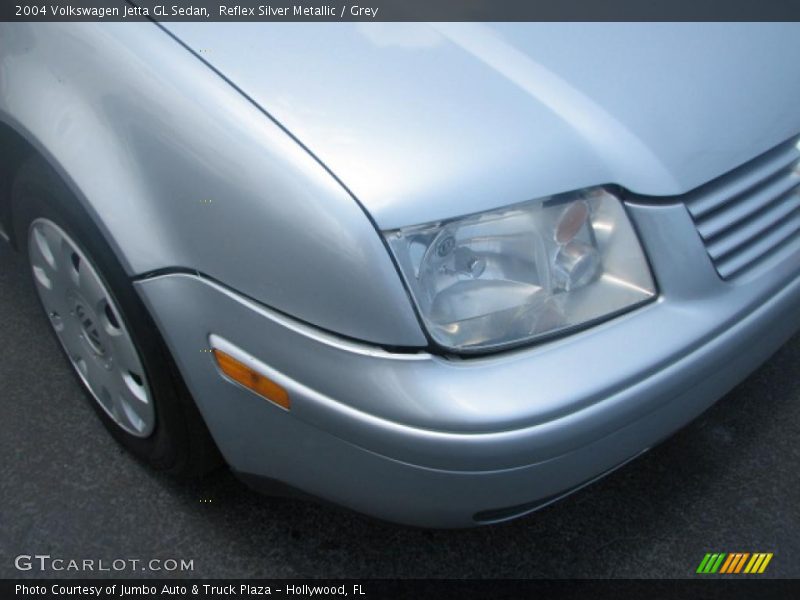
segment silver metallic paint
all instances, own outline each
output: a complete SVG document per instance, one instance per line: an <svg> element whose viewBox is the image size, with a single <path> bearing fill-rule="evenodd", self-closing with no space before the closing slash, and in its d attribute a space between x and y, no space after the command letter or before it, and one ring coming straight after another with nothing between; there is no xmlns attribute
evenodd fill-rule
<svg viewBox="0 0 800 600"><path fill-rule="evenodd" d="M249 101L152 23L0 23L0 119L16 128L54 163L96 220L131 276L175 266L201 271L262 302L315 325L350 337L391 346L423 346L427 344L393 263L369 219L339 183L296 142Z"/></svg>
<svg viewBox="0 0 800 600"><path fill-rule="evenodd" d="M793 23L298 23L173 23L165 26L239 86L321 158L369 210L383 230L472 213L599 184L614 183L645 195L681 194L740 165L800 131L800 67L800 25Z"/></svg>
<svg viewBox="0 0 800 600"><path fill-rule="evenodd" d="M424 355L415 360L368 356L305 336L230 291L192 275L169 275L137 283L172 348L228 462L239 471L280 480L364 512L392 520L427 526L467 526L477 512L535 502L574 488L652 446L698 415L761 363L800 327L800 240L796 239L746 278L732 283L718 279L683 205L629 206L649 252L663 293L659 301L597 327L544 344L491 357L457 361ZM221 336L265 364L294 400L289 414L218 376L210 355L191 350L208 344L208 332ZM193 298L189 311L180 299Z"/></svg>
<svg viewBox="0 0 800 600"><path fill-rule="evenodd" d="M190 272L139 279L134 286L149 307L227 461L239 471L277 479L372 515L425 526L474 525L474 513L554 497L632 458L696 416L759 364L800 326L800 241L796 238L747 275L729 283L719 279L685 207L666 197L628 204L659 285L659 301L589 329L531 347L465 361L422 352L398 354L375 346L424 346L426 342L405 291L375 228L346 189L351 190L381 228L423 223L590 185L615 183L648 195L676 195L711 179L800 132L799 26L792 24L463 25L371 24L249 26L170 23L167 27L253 99L257 106L160 29L152 24L0 24L0 119L12 125L53 161L106 234L131 276L178 266ZM294 401L289 413L220 377L206 348L215 334L256 358L289 388ZM313 153L314 157L261 110L266 110Z"/></svg>

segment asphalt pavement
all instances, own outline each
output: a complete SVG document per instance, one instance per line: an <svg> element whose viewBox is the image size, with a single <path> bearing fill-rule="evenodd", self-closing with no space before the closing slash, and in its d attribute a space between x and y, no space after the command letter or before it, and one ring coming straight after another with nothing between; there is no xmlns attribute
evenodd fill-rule
<svg viewBox="0 0 800 600"><path fill-rule="evenodd" d="M21 571L15 569L15 556L41 554L68 560L171 559L192 561L192 572L145 572L126 568L117 576L284 577L602 578L611 577L691 577L706 552L774 552L764 577L800 577L800 336L796 336L756 372L692 424L629 465L572 496L527 517L503 525L467 530L423 530L383 523L350 512L301 500L268 498L251 491L224 470L199 483L181 484L143 467L116 444L97 420L40 312L23 260L0 242L0 577L86 576L90 573Z"/></svg>

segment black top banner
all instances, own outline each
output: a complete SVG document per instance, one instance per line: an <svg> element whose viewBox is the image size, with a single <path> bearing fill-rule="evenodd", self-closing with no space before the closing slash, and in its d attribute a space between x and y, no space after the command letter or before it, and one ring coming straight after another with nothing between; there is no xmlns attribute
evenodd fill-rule
<svg viewBox="0 0 800 600"><path fill-rule="evenodd" d="M397 22L430 21L438 22L493 21L800 21L800 0L464 0L294 0L115 0L3 0L0 4L0 21L133 21L140 20L209 22L220 21L256 22L369 21Z"/></svg>

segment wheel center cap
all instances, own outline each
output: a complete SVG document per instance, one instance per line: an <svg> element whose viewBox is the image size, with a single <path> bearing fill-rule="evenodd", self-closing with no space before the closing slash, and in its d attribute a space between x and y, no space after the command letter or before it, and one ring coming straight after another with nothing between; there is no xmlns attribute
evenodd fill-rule
<svg viewBox="0 0 800 600"><path fill-rule="evenodd" d="M74 315L80 326L84 338L94 353L100 356L104 355L105 352L97 325L97 320L89 309L88 310L80 300L76 300L74 307Z"/></svg>

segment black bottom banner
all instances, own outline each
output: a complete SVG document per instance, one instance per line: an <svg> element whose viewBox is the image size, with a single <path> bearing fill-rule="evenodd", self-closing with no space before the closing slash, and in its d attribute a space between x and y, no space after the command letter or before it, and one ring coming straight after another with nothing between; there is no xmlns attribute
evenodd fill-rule
<svg viewBox="0 0 800 600"><path fill-rule="evenodd" d="M212 600L242 598L349 598L353 600L409 598L499 599L512 598L558 598L591 599L615 596L621 600L665 598L695 599L716 598L751 598L766 599L800 598L800 580L748 579L737 580L710 577L701 579L671 580L384 580L302 580L220 580L188 579L166 580L107 580L103 579L65 580L0 580L0 596L3 600L18 599L43 599L56 600L73 598L116 599L161 599L190 598L196 600Z"/></svg>

